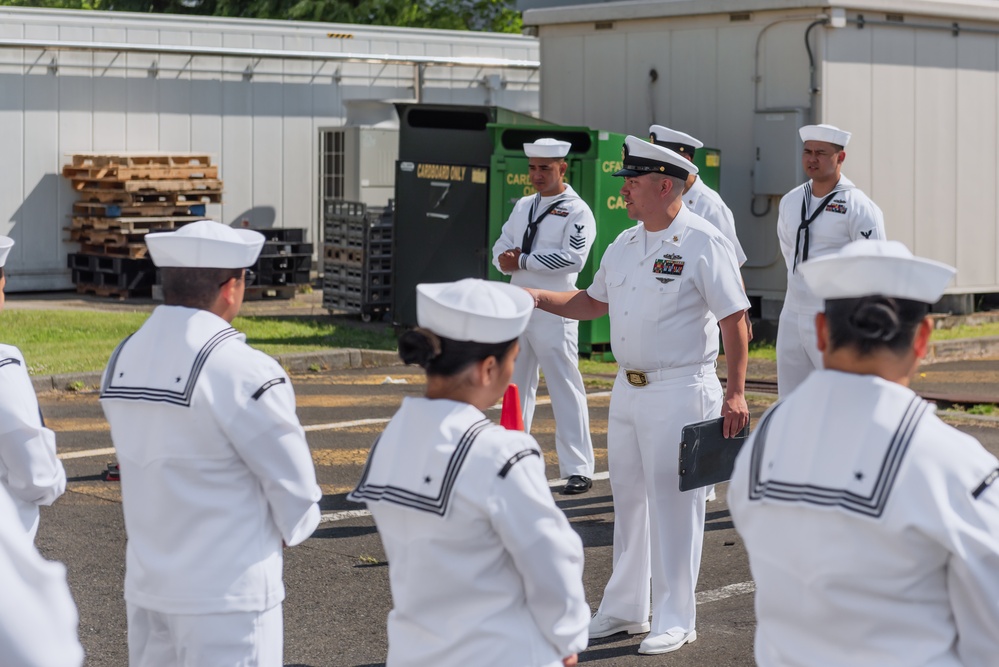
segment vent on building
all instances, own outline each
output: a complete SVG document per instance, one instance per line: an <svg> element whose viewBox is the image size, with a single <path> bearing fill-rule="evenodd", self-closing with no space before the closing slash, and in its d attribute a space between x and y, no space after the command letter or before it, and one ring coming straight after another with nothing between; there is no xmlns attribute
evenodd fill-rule
<svg viewBox="0 0 999 667"><path fill-rule="evenodd" d="M614 28L614 23L610 21L604 21L600 22L595 22L595 30L610 30Z"/></svg>
<svg viewBox="0 0 999 667"><path fill-rule="evenodd" d="M752 20L752 15L748 12L741 12L739 13L734 13L730 14L730 22L739 22L748 21Z"/></svg>
<svg viewBox="0 0 999 667"><path fill-rule="evenodd" d="M902 23L904 22L904 16L901 14L886 14L886 21Z"/></svg>
<svg viewBox="0 0 999 667"><path fill-rule="evenodd" d="M345 132L341 130L322 130L320 134L320 172L322 192L322 198L344 199L345 195Z"/></svg>

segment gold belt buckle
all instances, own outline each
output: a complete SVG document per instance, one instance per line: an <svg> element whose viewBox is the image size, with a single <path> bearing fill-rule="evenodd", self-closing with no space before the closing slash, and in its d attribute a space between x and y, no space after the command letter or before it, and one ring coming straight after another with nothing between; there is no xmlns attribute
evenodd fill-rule
<svg viewBox="0 0 999 667"><path fill-rule="evenodd" d="M649 384L648 379L645 373L641 371L631 370L626 370L626 378L629 384L636 387L641 387Z"/></svg>

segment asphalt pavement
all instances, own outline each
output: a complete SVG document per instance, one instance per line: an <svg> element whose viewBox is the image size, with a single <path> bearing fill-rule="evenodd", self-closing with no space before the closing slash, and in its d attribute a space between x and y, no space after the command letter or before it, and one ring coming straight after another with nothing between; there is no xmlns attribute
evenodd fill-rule
<svg viewBox="0 0 999 667"><path fill-rule="evenodd" d="M323 522L310 540L286 551L285 663L297 667L370 667L383 664L386 653L385 617L391 607L387 562L374 525L361 506L346 501L344 495L356 483L371 443L405 396L422 394L424 381L415 368L388 366L294 373L299 416L305 426L323 493ZM46 557L64 562L80 613L80 636L88 655L87 667L120 667L127 663L125 609L122 597L125 539L118 482L103 481L102 472L114 458L107 426L94 392L46 391L38 396L49 426L56 431L59 451L69 476L68 492L51 507L43 508L37 544ZM632 665L753 666L753 586L742 541L733 529L725 500L726 484L718 487L719 500L708 504L702 571L698 586L698 640L677 652L661 656L637 656L641 636L618 635L595 641L581 656L581 663L604 667ZM581 496L561 497L553 480L554 497L584 541L586 559L584 581L589 602L595 609L611 570L613 515L606 463L607 391L596 382L589 399L598 475L592 491ZM960 387L999 394L999 361L930 365L917 381L943 387ZM558 476L554 448L554 423L549 405L543 401L538 408L534 432L544 451L550 480ZM953 414L951 418L962 429L976 436L995 454L999 454L999 424L996 419ZM752 413L758 417L774 396L750 395ZM755 362L756 377L772 372L772 367ZM200 539L225 539L225 535L205 535Z"/></svg>

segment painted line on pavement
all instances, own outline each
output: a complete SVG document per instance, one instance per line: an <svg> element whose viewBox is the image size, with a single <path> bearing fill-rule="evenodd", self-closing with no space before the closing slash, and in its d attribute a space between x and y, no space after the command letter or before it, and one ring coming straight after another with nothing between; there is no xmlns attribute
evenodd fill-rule
<svg viewBox="0 0 999 667"><path fill-rule="evenodd" d="M755 581L748 581L729 585L718 589L696 593L695 597L697 604L703 604L741 595L755 592Z"/></svg>
<svg viewBox="0 0 999 667"><path fill-rule="evenodd" d="M115 449L113 447L107 448L67 452L57 454L57 458L61 460L82 458L111 455L115 453Z"/></svg>

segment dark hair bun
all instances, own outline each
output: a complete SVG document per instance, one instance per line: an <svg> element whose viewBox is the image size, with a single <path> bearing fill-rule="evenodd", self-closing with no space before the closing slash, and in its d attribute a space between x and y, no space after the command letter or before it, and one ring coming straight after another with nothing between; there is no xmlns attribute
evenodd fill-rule
<svg viewBox="0 0 999 667"><path fill-rule="evenodd" d="M405 364L415 364L426 369L432 360L441 354L441 342L439 337L434 333L422 328L417 328L404 332L399 339L399 355Z"/></svg>
<svg viewBox="0 0 999 667"><path fill-rule="evenodd" d="M858 339L883 342L889 342L899 335L901 328L900 318L895 305L892 300L885 297L870 297L861 300L849 318L849 323L853 333Z"/></svg>

